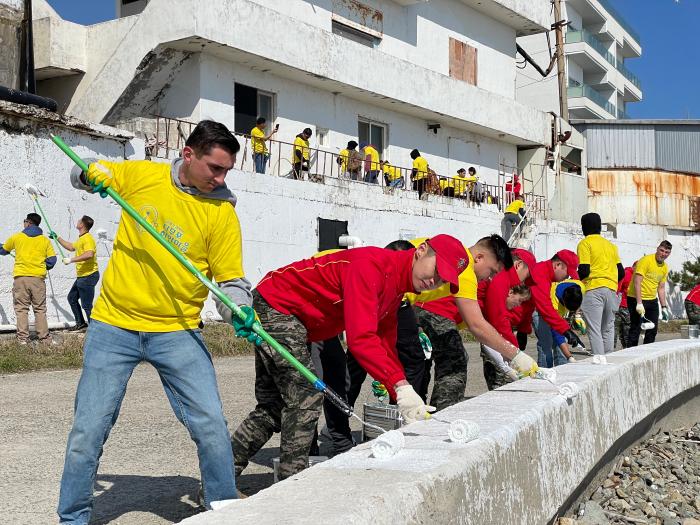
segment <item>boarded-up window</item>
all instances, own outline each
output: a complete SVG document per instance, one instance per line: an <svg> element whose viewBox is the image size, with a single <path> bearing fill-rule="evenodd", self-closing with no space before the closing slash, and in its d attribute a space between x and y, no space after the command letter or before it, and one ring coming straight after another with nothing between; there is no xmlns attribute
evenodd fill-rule
<svg viewBox="0 0 700 525"><path fill-rule="evenodd" d="M449 75L453 78L464 81L470 84L477 85L477 49L463 42L450 38L449 41Z"/></svg>

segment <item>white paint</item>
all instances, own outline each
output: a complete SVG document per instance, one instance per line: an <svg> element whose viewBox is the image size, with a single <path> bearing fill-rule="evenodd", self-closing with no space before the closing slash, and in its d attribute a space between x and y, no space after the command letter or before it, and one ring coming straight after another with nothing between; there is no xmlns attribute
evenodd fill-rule
<svg viewBox="0 0 700 525"><path fill-rule="evenodd" d="M382 434L373 440L372 439L371 446L372 456L381 461L386 460L393 457L403 449L405 445L405 438L403 433L399 430L392 430Z"/></svg>
<svg viewBox="0 0 700 525"><path fill-rule="evenodd" d="M461 419L459 419L450 423L447 433L449 440L454 443L467 443L479 437L480 429L478 423Z"/></svg>
<svg viewBox="0 0 700 525"><path fill-rule="evenodd" d="M479 420L480 439L462 445L445 439L445 424L435 419L404 426L405 448L396 456L380 462L370 456L369 444L363 444L220 511L200 514L182 521L188 525L308 523L340 524L353 523L373 523L377 525L404 523L487 523L492 525L546 523L554 519L555 513L618 439L663 404L700 383L700 342L687 340L673 340L611 353L608 367L598 367L574 364L558 367L562 380L576 384L580 391L574 399L566 399L547 382L523 379L448 408L441 412L442 419ZM316 494L320 489L324 495L311 505L299 494ZM575 442L576 454L562 454Z"/></svg>

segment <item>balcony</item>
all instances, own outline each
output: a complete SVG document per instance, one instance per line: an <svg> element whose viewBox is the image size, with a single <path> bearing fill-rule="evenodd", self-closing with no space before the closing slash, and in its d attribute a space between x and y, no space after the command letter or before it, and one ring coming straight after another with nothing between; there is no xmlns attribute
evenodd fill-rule
<svg viewBox="0 0 700 525"><path fill-rule="evenodd" d="M615 105L606 100L604 96L590 86L583 84L578 85L570 85L567 90L567 96L569 100L569 105L571 113L575 113L574 118L615 118L617 114ZM600 109L604 110L607 114L600 111ZM594 104L587 103L587 101L593 102ZM579 101L570 99L581 99Z"/></svg>
<svg viewBox="0 0 700 525"><path fill-rule="evenodd" d="M567 31L565 37L565 42L568 44L583 42L587 44L597 51L608 63L614 67L616 67L616 61L615 56L611 53L609 51L603 43L595 37L592 33L585 29L578 31Z"/></svg>
<svg viewBox="0 0 700 525"><path fill-rule="evenodd" d="M631 72L624 64L623 62L618 62L616 66L617 70L636 87L641 90L641 84L638 77Z"/></svg>
<svg viewBox="0 0 700 525"><path fill-rule="evenodd" d="M641 44L641 40L639 35L613 6L609 0L598 0L602 6L617 22L627 33L635 39L638 44Z"/></svg>

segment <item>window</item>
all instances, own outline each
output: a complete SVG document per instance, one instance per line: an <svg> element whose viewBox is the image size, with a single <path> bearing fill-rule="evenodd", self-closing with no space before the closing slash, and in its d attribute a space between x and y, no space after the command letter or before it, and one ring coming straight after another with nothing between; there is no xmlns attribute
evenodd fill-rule
<svg viewBox="0 0 700 525"><path fill-rule="evenodd" d="M342 23L336 20L332 20L332 31L333 33L344 37L348 39L369 47L375 47L379 44L380 39L373 35Z"/></svg>
<svg viewBox="0 0 700 525"><path fill-rule="evenodd" d="M318 219L318 251L343 248L339 243L338 240L341 235L348 235L348 222L328 219L318 218Z"/></svg>
<svg viewBox="0 0 700 525"><path fill-rule="evenodd" d="M477 85L477 49L463 42L450 38L449 41L449 73L450 77L467 82L472 85Z"/></svg>
<svg viewBox="0 0 700 525"><path fill-rule="evenodd" d="M274 94L262 91L252 87L241 84L235 83L234 88L234 112L235 117L234 126L234 131L238 133L249 134L252 129L256 125L256 121L259 116L266 118L269 128L275 120L274 107Z"/></svg>
<svg viewBox="0 0 700 525"><path fill-rule="evenodd" d="M372 144L378 151L381 157L383 157L385 148L387 131L387 125L371 121L367 119L358 119L358 138L360 143Z"/></svg>

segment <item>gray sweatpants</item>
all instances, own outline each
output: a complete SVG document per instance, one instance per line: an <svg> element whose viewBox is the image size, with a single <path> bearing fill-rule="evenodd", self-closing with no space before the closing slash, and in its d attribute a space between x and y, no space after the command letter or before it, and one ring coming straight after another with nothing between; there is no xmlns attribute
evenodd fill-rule
<svg viewBox="0 0 700 525"><path fill-rule="evenodd" d="M605 287L601 287L587 291L584 296L581 308L586 325L591 347L592 354L601 355L605 353L611 353L614 349L614 332L615 314L619 307L619 300L615 291Z"/></svg>

